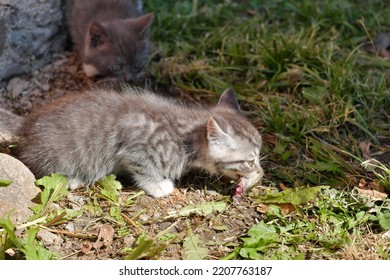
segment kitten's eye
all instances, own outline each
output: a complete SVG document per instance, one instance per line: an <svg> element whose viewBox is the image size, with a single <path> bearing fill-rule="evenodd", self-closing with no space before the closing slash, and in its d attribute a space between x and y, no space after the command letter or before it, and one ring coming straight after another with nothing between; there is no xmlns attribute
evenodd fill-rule
<svg viewBox="0 0 390 280"><path fill-rule="evenodd" d="M114 64L116 65L111 65L111 67L110 67L112 71L117 72L121 71L123 68L124 67L120 64Z"/></svg>
<svg viewBox="0 0 390 280"><path fill-rule="evenodd" d="M250 160L252 161L247 161L248 166L251 168L253 168L255 165L255 160Z"/></svg>

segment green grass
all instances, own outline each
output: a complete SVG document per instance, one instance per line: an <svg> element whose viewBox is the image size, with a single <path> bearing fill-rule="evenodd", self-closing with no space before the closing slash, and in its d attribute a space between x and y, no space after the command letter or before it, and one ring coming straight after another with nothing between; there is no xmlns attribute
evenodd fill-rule
<svg viewBox="0 0 390 280"><path fill-rule="evenodd" d="M389 123L390 93L386 71L390 66L390 62L373 55L366 54L359 50L361 44L373 38L378 31L390 29L390 23L387 15L390 9L382 0L358 4L353 1L243 1L206 1L155 1L146 2L146 10L155 11L156 17L151 31L156 50L163 58L150 65L150 71L156 79L156 83L162 87L172 87L210 103L229 85L236 89L245 112L265 136L264 153L266 157L264 165L272 182L278 179L296 186L304 184L327 184L337 187L353 186L356 182L354 178L363 174L350 166L350 159L341 152L346 151L356 156L361 156L358 147L359 142L368 139L378 145L378 136L389 136Z"/></svg>

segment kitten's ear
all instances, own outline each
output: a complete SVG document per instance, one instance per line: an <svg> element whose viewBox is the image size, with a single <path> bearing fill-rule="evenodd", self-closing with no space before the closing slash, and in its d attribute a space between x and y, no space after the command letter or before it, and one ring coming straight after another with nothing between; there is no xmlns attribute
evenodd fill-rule
<svg viewBox="0 0 390 280"><path fill-rule="evenodd" d="M241 113L241 111L240 107L236 98L236 94L234 90L231 88L229 88L225 90L225 91L221 96L217 105L218 106L223 106L232 108L236 110Z"/></svg>
<svg viewBox="0 0 390 280"><path fill-rule="evenodd" d="M211 116L208 120L207 125L207 138L209 142L217 143L222 144L227 144L231 141L231 136L224 132L219 125L216 120L212 117Z"/></svg>
<svg viewBox="0 0 390 280"><path fill-rule="evenodd" d="M96 22L92 22L89 26L88 31L88 35L91 48L92 47L96 48L101 47L108 44L109 38L109 36L107 32L102 25Z"/></svg>
<svg viewBox="0 0 390 280"><path fill-rule="evenodd" d="M133 23L140 37L144 37L147 33L147 31L154 17L154 14L152 13L148 13L133 20Z"/></svg>

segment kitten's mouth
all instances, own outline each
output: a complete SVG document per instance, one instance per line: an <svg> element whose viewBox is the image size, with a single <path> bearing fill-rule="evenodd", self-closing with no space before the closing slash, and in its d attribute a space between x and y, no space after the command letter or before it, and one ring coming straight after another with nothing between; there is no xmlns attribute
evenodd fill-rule
<svg viewBox="0 0 390 280"><path fill-rule="evenodd" d="M241 200L243 195L251 188L255 186L256 184L260 182L264 174L264 170L260 167L260 169L258 173L252 173L245 176L239 176L238 184L237 185L233 199L234 203L238 204Z"/></svg>

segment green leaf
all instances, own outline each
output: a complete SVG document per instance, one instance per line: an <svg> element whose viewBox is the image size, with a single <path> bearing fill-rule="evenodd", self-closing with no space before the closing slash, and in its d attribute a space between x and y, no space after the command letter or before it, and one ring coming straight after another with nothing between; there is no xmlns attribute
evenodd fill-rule
<svg viewBox="0 0 390 280"><path fill-rule="evenodd" d="M256 198L256 202L267 203L290 203L294 205L299 205L304 204L311 200L315 198L320 190L330 188L327 186L319 186L317 187L310 187L290 189L275 193L270 193L257 199Z"/></svg>
<svg viewBox="0 0 390 280"><path fill-rule="evenodd" d="M263 220L257 224L253 226L249 229L248 234L250 237L245 238L241 238L244 240L244 247L258 248L256 249L258 250L262 250L272 243L280 241L279 240L279 235L278 235L276 227L272 225L269 225L265 224Z"/></svg>
<svg viewBox="0 0 390 280"><path fill-rule="evenodd" d="M42 202L38 205L31 208L37 214L41 216L46 214L50 207L52 203L59 200L64 196L68 194L67 187L66 189L67 184L67 180L65 176L58 174L53 174L50 176L46 176L40 179L35 182L36 185L43 186L43 190L40 195L41 201Z"/></svg>
<svg viewBox="0 0 390 280"><path fill-rule="evenodd" d="M240 256L241 256L246 259L258 260L261 259L261 256L255 248L242 248L239 252Z"/></svg>
<svg viewBox="0 0 390 280"><path fill-rule="evenodd" d="M202 260L207 256L208 252L209 251L205 248L200 246L201 243L203 243L198 235L192 233L192 231L189 231L189 236L184 239L183 247L184 251L184 259L187 260Z"/></svg>
<svg viewBox="0 0 390 280"><path fill-rule="evenodd" d="M125 223L124 219L121 213L122 213L122 209L121 207L117 207L113 206L112 208L111 206L109 213L112 218L116 220L116 222L122 225L126 224Z"/></svg>
<svg viewBox="0 0 390 280"><path fill-rule="evenodd" d="M50 176L46 176L38 180L34 183L38 186L42 186L45 188L44 189L41 194L41 203L44 204L48 202L51 198L54 201L58 200L59 196L53 196L54 193L58 195L65 195L68 193L66 188L67 180L65 176L58 174L53 174Z"/></svg>
<svg viewBox="0 0 390 280"><path fill-rule="evenodd" d="M379 223L383 229L388 230L390 230L390 212L386 213L385 213L379 216Z"/></svg>
<svg viewBox="0 0 390 280"><path fill-rule="evenodd" d="M178 213L176 214L179 216L188 216L192 214L200 215L202 216L206 216L211 214L217 212L221 213L222 212L226 209L227 205L226 203L221 201L222 202L204 202L200 204L196 205L189 205L180 209ZM173 212L169 214L175 214L175 212Z"/></svg>
<svg viewBox="0 0 390 280"><path fill-rule="evenodd" d="M130 254L125 257L126 260L134 260L139 258L143 255L148 253L147 252L153 247L153 240L149 239L144 233L140 235L137 241L137 246Z"/></svg>
<svg viewBox="0 0 390 280"><path fill-rule="evenodd" d="M4 179L0 179L0 187L8 187L11 183L12 185L12 181L10 180Z"/></svg>
<svg viewBox="0 0 390 280"><path fill-rule="evenodd" d="M105 177L98 181L98 184L102 187L101 194L105 197L113 202L118 203L119 203L120 192L118 191L122 189L122 186L120 182L116 180L116 176L114 175L110 175Z"/></svg>
<svg viewBox="0 0 390 280"><path fill-rule="evenodd" d="M263 220L250 228L248 232L249 237L243 238L244 244L242 250L241 248L239 253L243 258L250 259L261 259L261 254L258 252L263 252L272 247L275 247L279 242L279 234L276 226L272 225L266 225Z"/></svg>

